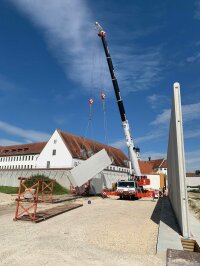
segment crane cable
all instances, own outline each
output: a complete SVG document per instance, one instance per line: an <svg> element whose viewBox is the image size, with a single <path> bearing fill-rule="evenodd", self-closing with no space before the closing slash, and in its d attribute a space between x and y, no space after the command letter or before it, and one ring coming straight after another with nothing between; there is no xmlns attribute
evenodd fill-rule
<svg viewBox="0 0 200 266"><path fill-rule="evenodd" d="M89 129L91 129L91 135L93 136L92 118L92 108L93 104L94 88L94 71L95 67L94 69L95 63L95 46L93 46L91 54L92 54L91 63L91 78L90 82L91 81L90 91L89 108L89 115L87 124L84 134L82 146L84 146L85 141L87 136L88 136Z"/></svg>
<svg viewBox="0 0 200 266"><path fill-rule="evenodd" d="M90 126L92 129L92 110L93 100L91 97L89 100L89 108L90 106L89 113L89 117L85 132L84 137L84 143Z"/></svg>
<svg viewBox="0 0 200 266"><path fill-rule="evenodd" d="M103 118L104 132L105 144L109 145L108 134L107 118L106 113L106 107L105 100L106 96L104 91L106 90L102 89L105 87L105 82L103 81L105 81L104 77L105 75L104 71L102 57L103 59L103 55L102 53L100 54L99 52L99 58L100 74L99 76L100 80L101 96L103 111Z"/></svg>
<svg viewBox="0 0 200 266"><path fill-rule="evenodd" d="M108 135L107 118L106 113L106 106L105 101L106 95L103 93L101 93L101 97L103 109L104 121L104 127L105 143L108 145L109 144Z"/></svg>

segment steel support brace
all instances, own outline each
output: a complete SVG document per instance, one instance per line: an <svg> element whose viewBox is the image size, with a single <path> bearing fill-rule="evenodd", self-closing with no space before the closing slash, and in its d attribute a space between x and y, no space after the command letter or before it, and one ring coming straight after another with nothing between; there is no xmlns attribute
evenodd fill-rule
<svg viewBox="0 0 200 266"><path fill-rule="evenodd" d="M16 200L16 208L14 221L19 220L25 214L27 214L30 218L32 222L34 222L36 218L37 208L38 199L39 187L40 181L37 179L28 178L24 178L20 177L21 178L17 178L20 180L20 184L18 194L18 196ZM31 181L32 186L28 186L27 184L30 180ZM24 181L27 181L25 186ZM34 183L33 185L32 183L33 181Z"/></svg>

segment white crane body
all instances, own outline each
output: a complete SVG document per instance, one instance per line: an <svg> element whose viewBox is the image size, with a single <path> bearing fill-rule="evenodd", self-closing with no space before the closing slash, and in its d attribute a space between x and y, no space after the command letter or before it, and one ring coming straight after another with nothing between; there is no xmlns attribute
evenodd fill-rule
<svg viewBox="0 0 200 266"><path fill-rule="evenodd" d="M98 22L96 22L96 27L98 31L98 35L101 39L103 44L104 49L108 65L112 81L118 106L122 122L122 127L123 127L129 154L130 160L136 176L141 176L141 173L136 153L134 149L134 145L129 126L128 120L126 116L124 107L123 102L121 97L117 79L115 73L110 53L108 47L107 43L106 38L105 39L106 34L102 27L100 26Z"/></svg>

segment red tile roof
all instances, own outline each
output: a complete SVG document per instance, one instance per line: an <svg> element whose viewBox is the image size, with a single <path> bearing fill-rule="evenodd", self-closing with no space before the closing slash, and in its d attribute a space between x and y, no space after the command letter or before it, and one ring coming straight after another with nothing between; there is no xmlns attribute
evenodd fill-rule
<svg viewBox="0 0 200 266"><path fill-rule="evenodd" d="M123 167L127 167L127 163L128 159L126 155L120 150L116 148L97 142L78 136L76 136L72 134L58 130L59 133L65 144L69 150L73 158L84 159L88 159L91 155L96 153L102 149L105 149L108 153L110 157L112 157L114 165ZM40 154L43 149L47 143L48 142L42 142L38 143L24 144L19 145L9 146L0 146L0 156L5 156L33 154Z"/></svg>
<svg viewBox="0 0 200 266"><path fill-rule="evenodd" d="M153 166L153 165L152 161L139 161L140 170L142 174L149 174L153 173L151 174L155 173Z"/></svg>
<svg viewBox="0 0 200 266"><path fill-rule="evenodd" d="M163 158L160 159L152 160L146 162L150 162L153 166L154 169L163 168L167 168L167 160Z"/></svg>
<svg viewBox="0 0 200 266"><path fill-rule="evenodd" d="M126 155L120 150L116 148L97 142L78 136L58 130L58 131L60 135L64 141L71 154L73 158L84 159L88 159L91 155L96 153L102 149L105 149L109 155L109 156L113 158L113 164L117 166L126 167L127 167L127 163L128 159Z"/></svg>
<svg viewBox="0 0 200 266"><path fill-rule="evenodd" d="M200 177L200 175L198 175L195 173L186 173L186 177Z"/></svg>
<svg viewBox="0 0 200 266"><path fill-rule="evenodd" d="M0 146L0 156L8 156L32 154L39 154L43 149L47 142L42 142L38 143L24 144L9 146Z"/></svg>

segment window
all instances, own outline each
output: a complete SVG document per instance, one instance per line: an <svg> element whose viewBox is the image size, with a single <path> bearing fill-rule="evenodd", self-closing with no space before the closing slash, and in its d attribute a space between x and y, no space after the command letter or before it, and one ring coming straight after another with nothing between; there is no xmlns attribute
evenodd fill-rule
<svg viewBox="0 0 200 266"><path fill-rule="evenodd" d="M56 151L55 148L52 152L52 155L56 155Z"/></svg>
<svg viewBox="0 0 200 266"><path fill-rule="evenodd" d="M34 160L34 156L32 156L32 160Z"/></svg>
<svg viewBox="0 0 200 266"><path fill-rule="evenodd" d="M29 158L28 160L30 160L30 155Z"/></svg>
<svg viewBox="0 0 200 266"><path fill-rule="evenodd" d="M47 168L50 168L50 161L47 161Z"/></svg>
<svg viewBox="0 0 200 266"><path fill-rule="evenodd" d="M33 168L32 164L31 167L32 168Z"/></svg>
<svg viewBox="0 0 200 266"><path fill-rule="evenodd" d="M57 139L55 139L54 142L55 145L57 143Z"/></svg>

